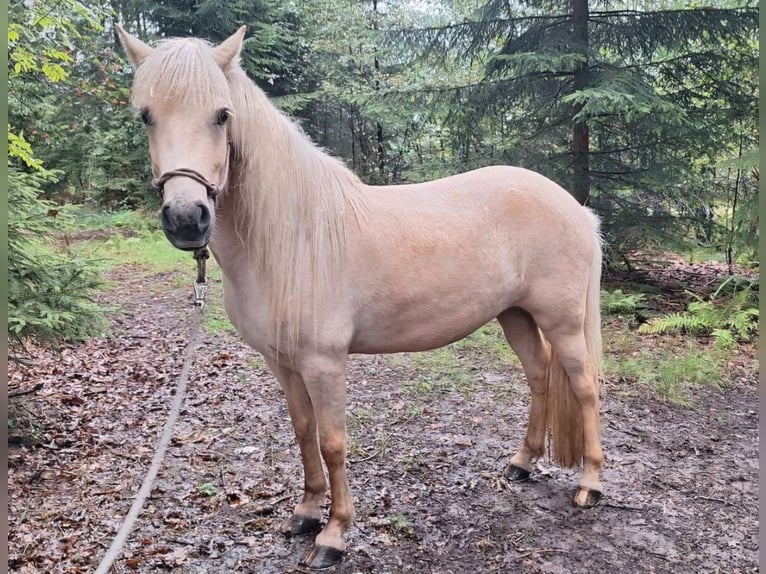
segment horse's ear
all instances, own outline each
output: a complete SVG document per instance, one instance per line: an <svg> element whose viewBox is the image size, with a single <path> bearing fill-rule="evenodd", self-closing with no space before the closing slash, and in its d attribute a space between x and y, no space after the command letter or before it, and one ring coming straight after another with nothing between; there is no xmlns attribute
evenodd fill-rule
<svg viewBox="0 0 766 574"><path fill-rule="evenodd" d="M137 69L144 60L152 53L153 49L142 41L125 31L121 25L116 24L116 28L121 42L126 51L127 56L133 67Z"/></svg>
<svg viewBox="0 0 766 574"><path fill-rule="evenodd" d="M214 59L224 71L230 66L238 60L241 51L246 30L246 26L243 25L232 35L214 49Z"/></svg>

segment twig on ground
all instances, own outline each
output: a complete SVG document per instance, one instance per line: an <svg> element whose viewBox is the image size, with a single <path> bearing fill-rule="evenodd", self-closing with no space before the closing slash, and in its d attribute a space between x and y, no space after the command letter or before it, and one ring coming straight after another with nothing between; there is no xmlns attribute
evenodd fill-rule
<svg viewBox="0 0 766 574"><path fill-rule="evenodd" d="M43 383L39 383L34 386L28 389L21 389L9 391L8 398L12 398L29 394L36 392L44 386Z"/></svg>
<svg viewBox="0 0 766 574"><path fill-rule="evenodd" d="M720 503L726 505L730 505L730 503L726 500L713 497L704 496L700 495L697 495L693 497L695 500L700 499L707 500Z"/></svg>
<svg viewBox="0 0 766 574"><path fill-rule="evenodd" d="M607 502L603 502L602 506L619 509L623 510L638 511L643 511L646 509L643 507L636 507L618 504Z"/></svg>
<svg viewBox="0 0 766 574"><path fill-rule="evenodd" d="M531 556L535 555L551 553L568 553L568 551L564 549L550 548L546 549L537 549L526 551L516 549L517 552L523 552L514 558L518 560Z"/></svg>
<svg viewBox="0 0 766 574"><path fill-rule="evenodd" d="M174 537L169 539L170 542L172 542L184 545L192 546L196 543L192 540L176 537Z"/></svg>
<svg viewBox="0 0 766 574"><path fill-rule="evenodd" d="M350 460L349 458L349 464L356 464L364 462L371 460L376 457L382 453L384 449L377 449L377 450L373 452L370 456L360 459Z"/></svg>

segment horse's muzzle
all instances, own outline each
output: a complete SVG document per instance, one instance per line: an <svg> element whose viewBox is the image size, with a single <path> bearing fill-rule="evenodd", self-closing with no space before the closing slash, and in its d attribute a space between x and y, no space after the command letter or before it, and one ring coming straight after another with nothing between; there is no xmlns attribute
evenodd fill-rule
<svg viewBox="0 0 766 574"><path fill-rule="evenodd" d="M161 212L161 218L165 235L174 247L183 250L195 250L207 245L211 232L211 214L208 206L201 202L190 206L186 206L182 209L174 208L170 205L165 205Z"/></svg>

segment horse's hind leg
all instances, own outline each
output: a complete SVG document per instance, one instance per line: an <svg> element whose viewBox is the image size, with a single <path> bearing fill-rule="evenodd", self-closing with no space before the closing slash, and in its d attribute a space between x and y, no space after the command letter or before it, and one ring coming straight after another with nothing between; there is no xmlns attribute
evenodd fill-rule
<svg viewBox="0 0 766 574"><path fill-rule="evenodd" d="M320 530L321 506L325 500L327 487L321 460L317 436L317 429L313 406L303 381L299 374L267 359L285 394L294 431L300 450L304 473L304 494L300 503L296 506L292 515L282 526L282 532L291 535L314 534Z"/></svg>
<svg viewBox="0 0 766 574"><path fill-rule="evenodd" d="M502 327L507 340L521 362L526 374L531 393L529 417L527 432L522 446L513 456L503 474L509 479L517 481L527 480L533 467L533 461L544 454L546 427L546 392L547 388L546 371L549 358L549 351L536 323L529 313L518 307L512 307L500 314L497 318Z"/></svg>
<svg viewBox="0 0 766 574"><path fill-rule="evenodd" d="M567 321L560 317L552 325L541 326L552 348L553 356L551 367L553 372L563 369L567 379L563 387L555 386L555 374L551 376L549 387L549 417L553 446L559 445L564 453L555 455L564 466L573 466L582 461L583 471L574 500L575 506L590 507L600 502L602 490L600 478L603 455L599 434L599 406L597 368L589 354L586 339L581 324L577 321ZM566 396L571 394L574 404L568 405L571 399Z"/></svg>

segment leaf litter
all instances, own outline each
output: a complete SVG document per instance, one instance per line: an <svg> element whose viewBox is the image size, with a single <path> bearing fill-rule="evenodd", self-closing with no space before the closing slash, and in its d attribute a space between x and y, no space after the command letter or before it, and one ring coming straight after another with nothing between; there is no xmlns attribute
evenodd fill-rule
<svg viewBox="0 0 766 574"><path fill-rule="evenodd" d="M729 388L694 388L695 409L668 405L621 381L607 381L602 407L605 502L584 512L570 505L577 474L542 459L528 483L510 484L501 477L503 466L525 435L528 396L518 365L504 369L477 350L462 350L461 362L472 365L469 384L416 385L424 376L420 369L384 356L352 357L348 374L349 480L358 516L347 537L350 552L334 573L434 572L442 574L476 572L758 572L758 402L756 377L748 370ZM9 378L17 384L44 383L38 392L15 400L35 423L34 439L12 441L9 457L9 571L23 573L92 573L122 522L148 468L171 401L189 330L190 289L180 288L166 275L149 278L118 268L112 278L127 288L102 294L100 302L113 309L111 335L53 353L37 349L32 366L9 365ZM266 573L299 572L298 562L310 545L308 538L285 539L277 530L300 498L303 477L284 399L274 378L234 334L208 333L196 353L188 394L169 450L151 496L113 572ZM220 284L214 286L210 297L221 297Z"/></svg>

